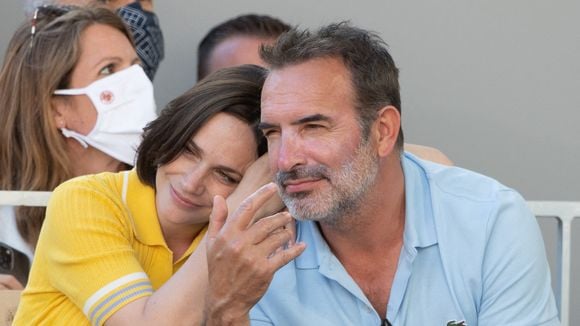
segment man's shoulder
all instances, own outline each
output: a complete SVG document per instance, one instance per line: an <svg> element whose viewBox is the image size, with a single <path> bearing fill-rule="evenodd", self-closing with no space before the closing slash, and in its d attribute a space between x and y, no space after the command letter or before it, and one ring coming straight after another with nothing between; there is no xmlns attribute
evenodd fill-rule
<svg viewBox="0 0 580 326"><path fill-rule="evenodd" d="M459 247L462 241L466 241L476 247L476 243L480 244L483 248L491 235L492 230L497 228L506 229L513 229L523 225L537 224L523 197L516 191L502 184L494 179L463 168L444 166L424 161L414 157L410 157L424 173L425 179L424 185L429 188L424 191L429 193L429 202L433 217L434 226L437 231L439 244L442 249Z"/></svg>
<svg viewBox="0 0 580 326"><path fill-rule="evenodd" d="M432 194L462 201L487 202L495 202L499 196L503 196L507 193L518 193L515 190L504 185L497 180L474 171L455 166L447 166L423 160L411 155L405 156L412 161L423 170L427 179Z"/></svg>

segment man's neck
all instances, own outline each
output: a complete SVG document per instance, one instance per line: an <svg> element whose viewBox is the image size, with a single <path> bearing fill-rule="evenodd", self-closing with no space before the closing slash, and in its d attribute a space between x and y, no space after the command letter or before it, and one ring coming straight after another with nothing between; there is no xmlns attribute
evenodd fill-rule
<svg viewBox="0 0 580 326"><path fill-rule="evenodd" d="M338 223L319 223L321 232L334 254L361 289L381 318L386 318L386 309L402 246L405 221L405 196L404 177L400 161L397 157L395 162L384 162L385 166L381 166L377 181L366 194L358 210L340 219Z"/></svg>

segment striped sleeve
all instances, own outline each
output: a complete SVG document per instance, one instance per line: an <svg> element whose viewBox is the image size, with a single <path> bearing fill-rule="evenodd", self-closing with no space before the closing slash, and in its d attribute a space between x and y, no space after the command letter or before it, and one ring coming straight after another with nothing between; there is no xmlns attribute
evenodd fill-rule
<svg viewBox="0 0 580 326"><path fill-rule="evenodd" d="M143 297L152 295L153 287L137 256L132 244L135 241L127 214L123 207L119 193L103 186L103 182L86 177L67 182L55 190L48 208L42 238L43 247L41 251L45 257L49 281L52 286L63 294L76 305L93 325L102 325L110 316L129 303Z"/></svg>
<svg viewBox="0 0 580 326"><path fill-rule="evenodd" d="M153 294L153 289L151 284L148 279L146 274L142 272L136 272L122 277L106 285L93 294L85 303L83 308L83 312L93 325L101 325L106 321L109 316L127 303L139 298Z"/></svg>

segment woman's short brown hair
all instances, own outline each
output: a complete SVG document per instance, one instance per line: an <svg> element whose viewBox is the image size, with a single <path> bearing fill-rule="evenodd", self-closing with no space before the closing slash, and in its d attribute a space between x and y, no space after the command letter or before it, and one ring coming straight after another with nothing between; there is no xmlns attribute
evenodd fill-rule
<svg viewBox="0 0 580 326"><path fill-rule="evenodd" d="M253 65L244 65L220 70L197 84L187 92L170 102L163 110L158 118L150 123L144 130L143 140L138 150L136 169L141 180L154 188L157 168L172 161L184 151L190 141L203 125L218 113L226 113L234 116L247 123L253 129L257 145L257 154L261 155L267 151L267 144L261 132L257 127L260 117L260 105L262 88L266 75L266 69Z"/></svg>

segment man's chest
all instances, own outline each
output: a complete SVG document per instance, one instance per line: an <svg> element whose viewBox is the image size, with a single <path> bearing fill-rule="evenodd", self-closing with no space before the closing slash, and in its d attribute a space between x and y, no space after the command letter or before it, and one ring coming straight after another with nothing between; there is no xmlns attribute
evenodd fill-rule
<svg viewBox="0 0 580 326"><path fill-rule="evenodd" d="M380 325L385 315L378 312L366 290L361 286L344 270L340 271L340 266L332 266L322 274L317 270L294 270L290 273L277 275L265 298L260 302L257 316L264 314L273 320L275 325L289 325L291 321L301 325ZM441 325L446 326L477 325L477 303L473 298L478 296L472 289L474 285L473 280L465 279L464 287L460 287L461 282L451 282L437 254L437 245L420 254L408 264L412 267L406 271L398 271L392 285L391 293L389 297L386 316L393 326L402 325Z"/></svg>
<svg viewBox="0 0 580 326"><path fill-rule="evenodd" d="M443 263L439 255L437 245L421 250L412 262L412 267L404 278L397 274L399 288L395 289L390 298L388 316L393 325L439 325L454 326L477 325L477 303L474 289L479 283L472 278L468 274L464 274L465 278L459 279L453 276L462 274L446 271L447 267Z"/></svg>

